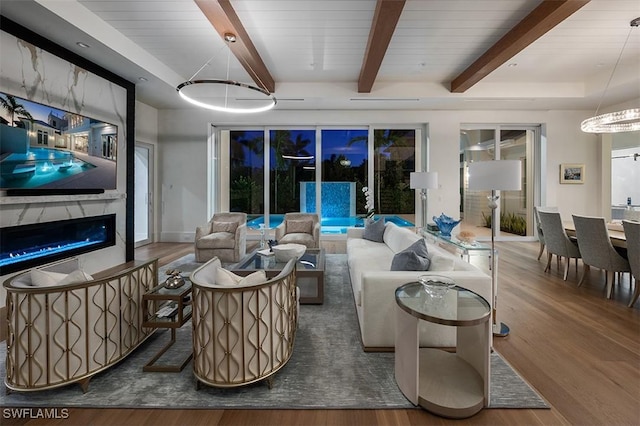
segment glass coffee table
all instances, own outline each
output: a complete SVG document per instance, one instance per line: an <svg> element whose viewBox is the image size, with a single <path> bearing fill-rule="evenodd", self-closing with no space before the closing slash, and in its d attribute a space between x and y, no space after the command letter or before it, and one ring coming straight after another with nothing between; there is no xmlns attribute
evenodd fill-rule
<svg viewBox="0 0 640 426"><path fill-rule="evenodd" d="M300 290L300 304L323 304L324 300L324 281L325 259L325 251L322 247L318 249L307 249L305 253L299 260L296 266L296 270L297 284ZM284 267L286 263L277 262L274 255L266 255L259 254L257 250L249 254L234 266L230 267L230 270L237 275L245 276L258 270L264 270L268 278L272 278L279 274Z"/></svg>

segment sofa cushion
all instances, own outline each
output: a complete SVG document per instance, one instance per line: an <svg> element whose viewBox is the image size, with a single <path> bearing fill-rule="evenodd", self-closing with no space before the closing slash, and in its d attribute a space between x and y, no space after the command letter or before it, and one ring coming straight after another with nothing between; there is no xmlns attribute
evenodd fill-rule
<svg viewBox="0 0 640 426"><path fill-rule="evenodd" d="M423 238L406 228L400 227L391 222L386 224L383 239L384 242L395 254L405 249L417 241Z"/></svg>
<svg viewBox="0 0 640 426"><path fill-rule="evenodd" d="M312 247L315 243L315 241L312 234L307 233L288 233L278 240L278 244L285 244L290 243L303 244L308 247Z"/></svg>
<svg viewBox="0 0 640 426"><path fill-rule="evenodd" d="M231 222L213 221L211 229L211 232L214 233L222 232L229 233L235 233L238 227L238 222Z"/></svg>
<svg viewBox="0 0 640 426"><path fill-rule="evenodd" d="M235 246L235 236L233 233L225 232L217 232L215 233L209 234L203 237L196 242L196 247L200 249L206 249L223 248L233 249Z"/></svg>
<svg viewBox="0 0 640 426"><path fill-rule="evenodd" d="M430 262L430 266L429 266L428 270L433 271L453 271L455 267L455 260L453 257L436 254L431 254L429 258Z"/></svg>
<svg viewBox="0 0 640 426"><path fill-rule="evenodd" d="M312 234L313 230L313 221L309 220L286 220L285 223L286 234L293 233L301 233Z"/></svg>
<svg viewBox="0 0 640 426"><path fill-rule="evenodd" d="M383 218L381 218L376 221L370 220L365 220L365 227L363 235L363 238L371 241L378 242L383 242L383 238L385 230L385 223Z"/></svg>
<svg viewBox="0 0 640 426"><path fill-rule="evenodd" d="M262 283L266 281L266 274L264 270L257 271L245 277L234 274L234 273L223 268L216 268L216 277L215 281L216 285L225 286L248 286Z"/></svg>
<svg viewBox="0 0 640 426"><path fill-rule="evenodd" d="M390 271L420 271L429 269L430 263L429 254L427 250L425 239L420 239L407 248L395 254L392 261Z"/></svg>

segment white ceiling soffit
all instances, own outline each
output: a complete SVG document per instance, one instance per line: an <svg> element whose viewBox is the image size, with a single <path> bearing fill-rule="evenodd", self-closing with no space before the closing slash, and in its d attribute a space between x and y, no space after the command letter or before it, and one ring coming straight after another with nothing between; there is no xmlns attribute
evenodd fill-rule
<svg viewBox="0 0 640 426"><path fill-rule="evenodd" d="M357 85L376 4L374 0L232 0L233 7L256 48L276 82L277 109L595 109L629 30L629 21L640 15L640 2L635 0L592 0L465 92L450 94L449 83L541 3L537 0L407 0L370 93L358 93ZM200 72L199 77L221 77L227 73L227 56L224 42L193 0L152 1L148 0L115 1L97 0L2 0L1 14L137 83L138 99L158 108L189 108L175 93L175 85L189 78L210 59L215 59ZM603 104L609 105L640 98L640 29L632 35ZM230 78L249 82L249 76L233 57L229 67ZM96 46L79 52L75 43L82 35ZM144 84L136 81L138 76L149 78Z"/></svg>

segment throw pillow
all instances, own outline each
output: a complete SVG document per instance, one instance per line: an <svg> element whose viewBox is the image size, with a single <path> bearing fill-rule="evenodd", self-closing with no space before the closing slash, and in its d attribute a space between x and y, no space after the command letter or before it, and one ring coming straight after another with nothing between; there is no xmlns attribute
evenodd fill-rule
<svg viewBox="0 0 640 426"><path fill-rule="evenodd" d="M260 270L253 273L245 277L236 274L223 268L218 268L216 272L216 285L229 286L248 286L262 283L266 281L266 274L264 270Z"/></svg>
<svg viewBox="0 0 640 426"><path fill-rule="evenodd" d="M238 223L236 222L222 222L214 221L212 225L212 233L221 232L235 233L238 227Z"/></svg>
<svg viewBox="0 0 640 426"><path fill-rule="evenodd" d="M436 254L430 256L430 264L429 271L453 271L454 269L455 263L453 258Z"/></svg>
<svg viewBox="0 0 640 426"><path fill-rule="evenodd" d="M39 269L34 269L30 271L31 285L38 287L45 287L57 285L57 283L66 277L66 274L46 271Z"/></svg>
<svg viewBox="0 0 640 426"><path fill-rule="evenodd" d="M286 220L285 225L286 233L303 233L312 234L313 230L313 222L309 220Z"/></svg>
<svg viewBox="0 0 640 426"><path fill-rule="evenodd" d="M429 269L430 262L428 258L424 258L419 256L414 252L403 252L397 253L393 258L390 270L393 271L424 271Z"/></svg>
<svg viewBox="0 0 640 426"><path fill-rule="evenodd" d="M81 270L75 270L69 274L62 280L57 285L62 285L75 284L93 280L92 276Z"/></svg>
<svg viewBox="0 0 640 426"><path fill-rule="evenodd" d="M402 251L397 253L392 260L391 271L416 271L429 270L430 264L429 254L427 250L426 244L424 239L420 239Z"/></svg>
<svg viewBox="0 0 640 426"><path fill-rule="evenodd" d="M384 218L381 218L376 221L370 220L365 220L365 226L363 234L363 239L364 239L376 242L383 242L383 239L385 228Z"/></svg>
<svg viewBox="0 0 640 426"><path fill-rule="evenodd" d="M45 271L38 269L33 269L30 274L31 278L31 282L33 286L40 287L60 286L65 285L80 283L93 280L93 277L81 270L76 270L68 274Z"/></svg>

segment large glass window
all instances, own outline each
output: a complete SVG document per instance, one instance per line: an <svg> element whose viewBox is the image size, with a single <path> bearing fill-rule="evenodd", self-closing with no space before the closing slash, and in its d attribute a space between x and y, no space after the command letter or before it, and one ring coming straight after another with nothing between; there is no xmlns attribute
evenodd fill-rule
<svg viewBox="0 0 640 426"><path fill-rule="evenodd" d="M300 194L301 182L315 181L315 130L273 130L269 131L271 157L270 172L271 179L270 192L270 214L283 214L289 212L303 211L300 201Z"/></svg>
<svg viewBox="0 0 640 426"><path fill-rule="evenodd" d="M245 212L252 218L262 215L264 211L264 133L261 129L256 131L231 131L229 141L230 170L229 183L230 190L229 199L230 211Z"/></svg>
<svg viewBox="0 0 640 426"><path fill-rule="evenodd" d="M374 180L373 184L376 209L376 213L383 214L415 214L415 195L413 190L409 187L410 173L415 170L415 155L416 133L414 129L375 129L374 134Z"/></svg>
<svg viewBox="0 0 640 426"><path fill-rule="evenodd" d="M416 129L315 128L220 130L221 174L212 176L221 182L220 205L223 210L242 211L248 213L249 227L256 228L263 223L272 228L278 225L286 212L317 212L319 206L324 232L342 232L348 226L362 225L362 217L366 214L363 187L368 186L373 189L376 215L403 216L390 219L403 226L412 226L415 211L415 192L409 188L410 173L415 170ZM317 180L322 183L318 189Z"/></svg>
<svg viewBox="0 0 640 426"><path fill-rule="evenodd" d="M321 131L322 149L322 218L329 218L341 217L346 218L365 213L363 187L367 185L367 147L368 133L366 129L358 130L326 129Z"/></svg>

